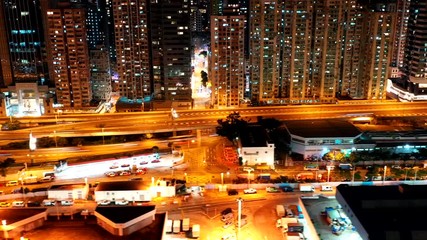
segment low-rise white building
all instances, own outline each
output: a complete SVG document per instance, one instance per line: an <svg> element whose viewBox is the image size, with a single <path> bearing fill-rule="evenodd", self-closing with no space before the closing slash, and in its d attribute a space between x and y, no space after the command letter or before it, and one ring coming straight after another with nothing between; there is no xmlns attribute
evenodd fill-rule
<svg viewBox="0 0 427 240"><path fill-rule="evenodd" d="M175 186L167 186L160 183L155 186L148 185L142 181L119 181L115 182L102 182L96 187L95 192L95 201L106 200L114 201L123 199L129 201L150 201L154 197L171 197L175 196Z"/></svg>
<svg viewBox="0 0 427 240"><path fill-rule="evenodd" d="M341 152L351 151L357 149L369 149L374 147L374 144L358 143L359 138L363 134L354 125L346 121L338 120L306 120L302 121L298 120L299 121L285 121L285 126L287 130L290 143L291 152L300 154L304 156L304 158L315 156L321 158L325 154L331 151L343 151Z"/></svg>
<svg viewBox="0 0 427 240"><path fill-rule="evenodd" d="M77 183L73 184L69 184L53 185L47 190L49 199L65 200L66 199L87 199L88 194L89 190L88 184L82 183Z"/></svg>
<svg viewBox="0 0 427 240"><path fill-rule="evenodd" d="M242 159L242 165L253 166L266 165L273 169L274 169L274 144L268 142L268 137L266 131L260 126L251 126L240 135L240 144L239 155Z"/></svg>

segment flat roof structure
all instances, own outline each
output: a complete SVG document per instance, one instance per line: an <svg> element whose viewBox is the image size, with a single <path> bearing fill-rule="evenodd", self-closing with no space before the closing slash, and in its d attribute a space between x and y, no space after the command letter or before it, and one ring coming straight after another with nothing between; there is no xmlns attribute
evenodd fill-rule
<svg viewBox="0 0 427 240"><path fill-rule="evenodd" d="M96 189L96 191L120 191L139 190L146 190L149 185L146 184L142 181L116 181L112 182L100 182Z"/></svg>
<svg viewBox="0 0 427 240"><path fill-rule="evenodd" d="M0 209L0 219L2 219L2 228L4 239L18 239L21 235L23 231L30 231L38 227L42 226L47 218L47 208L11 208L9 209Z"/></svg>
<svg viewBox="0 0 427 240"><path fill-rule="evenodd" d="M425 216L427 216L427 185L409 185L373 186L350 186L346 184L338 185L336 196L337 200L341 205L363 239L374 239L376 240L397 239L405 240L426 239L427 233L427 226L425 223Z"/></svg>
<svg viewBox="0 0 427 240"><path fill-rule="evenodd" d="M352 124L346 121L338 120L294 120L292 121L285 121L284 123L290 134L306 138L324 138L347 137L355 137L361 134L361 131Z"/></svg>
<svg viewBox="0 0 427 240"><path fill-rule="evenodd" d="M47 190L69 190L80 189L85 187L85 183L75 183L71 184L63 184L53 185Z"/></svg>
<svg viewBox="0 0 427 240"><path fill-rule="evenodd" d="M125 223L134 219L140 216L155 210L155 206L151 206L113 206L115 207L107 206L98 206L95 211L107 218L113 222L118 224L121 223Z"/></svg>
<svg viewBox="0 0 427 240"><path fill-rule="evenodd" d="M268 137L266 131L263 127L256 125L251 125L253 126L248 126L248 128L244 131L240 133L240 140L243 148L244 147L267 147Z"/></svg>

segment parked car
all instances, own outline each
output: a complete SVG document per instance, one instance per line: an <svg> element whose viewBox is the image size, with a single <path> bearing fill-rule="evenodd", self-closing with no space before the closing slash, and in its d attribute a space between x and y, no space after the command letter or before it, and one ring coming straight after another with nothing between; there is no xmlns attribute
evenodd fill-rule
<svg viewBox="0 0 427 240"><path fill-rule="evenodd" d="M41 203L36 201L28 201L27 204L28 207L40 207L41 205Z"/></svg>
<svg viewBox="0 0 427 240"><path fill-rule="evenodd" d="M228 222L227 220L223 226L224 230L225 229L233 225L233 223L230 219Z"/></svg>
<svg viewBox="0 0 427 240"><path fill-rule="evenodd" d="M116 169L120 167L116 165L112 165L111 167L110 165L110 169Z"/></svg>
<svg viewBox="0 0 427 240"><path fill-rule="evenodd" d="M147 169L145 168L139 168L136 170L136 174L141 175L146 174L147 173Z"/></svg>
<svg viewBox="0 0 427 240"><path fill-rule="evenodd" d="M399 165L392 165L391 168L394 169L401 169L401 166Z"/></svg>
<svg viewBox="0 0 427 240"><path fill-rule="evenodd" d="M108 172L104 174L108 177L113 177L117 175L115 172Z"/></svg>
<svg viewBox="0 0 427 240"><path fill-rule="evenodd" d="M56 204L56 200L50 199L45 199L44 201L43 199L42 205L45 206L55 206Z"/></svg>
<svg viewBox="0 0 427 240"><path fill-rule="evenodd" d="M104 206L112 204L111 203L111 201L109 200L102 200L98 202L98 205L103 205Z"/></svg>
<svg viewBox="0 0 427 240"><path fill-rule="evenodd" d="M147 161L143 161L139 163L141 164L139 165L144 165L149 163Z"/></svg>
<svg viewBox="0 0 427 240"><path fill-rule="evenodd" d="M0 202L0 207L9 207L10 205L10 203L8 202Z"/></svg>
<svg viewBox="0 0 427 240"><path fill-rule="evenodd" d="M131 172L129 171L122 171L122 173L121 171L119 175L122 176L127 176L131 175Z"/></svg>
<svg viewBox="0 0 427 240"><path fill-rule="evenodd" d="M17 186L18 185L18 181L13 180L11 181L10 181L6 183L6 187L13 186Z"/></svg>
<svg viewBox="0 0 427 240"><path fill-rule="evenodd" d="M118 205L128 205L129 203L127 200L123 199L119 200L115 200L115 204Z"/></svg>
<svg viewBox="0 0 427 240"><path fill-rule="evenodd" d="M221 210L221 215L226 215L230 213L232 213L232 209L231 208L228 208L224 209L222 212Z"/></svg>
<svg viewBox="0 0 427 240"><path fill-rule="evenodd" d="M280 192L278 191L280 190L275 187L267 187L266 190L268 193L273 193Z"/></svg>
<svg viewBox="0 0 427 240"><path fill-rule="evenodd" d="M12 203L12 207L24 207L25 206L25 202L23 201L13 201Z"/></svg>
<svg viewBox="0 0 427 240"><path fill-rule="evenodd" d="M122 164L121 167L123 168L130 167L130 164Z"/></svg>
<svg viewBox="0 0 427 240"><path fill-rule="evenodd" d="M74 204L73 200L69 199L71 200L62 200L61 203L62 206L72 206Z"/></svg>
<svg viewBox="0 0 427 240"><path fill-rule="evenodd" d="M257 190L253 188L248 188L250 189L244 189L244 194L253 194L257 193Z"/></svg>
<svg viewBox="0 0 427 240"><path fill-rule="evenodd" d="M283 186L285 187L281 187L282 191L285 192L293 192L294 189L292 187L288 186Z"/></svg>
<svg viewBox="0 0 427 240"><path fill-rule="evenodd" d="M157 159L155 159L150 162L152 163L159 163L161 161Z"/></svg>
<svg viewBox="0 0 427 240"><path fill-rule="evenodd" d="M238 191L234 189L230 189L229 191L228 189L228 194L229 196L234 195L238 195Z"/></svg>

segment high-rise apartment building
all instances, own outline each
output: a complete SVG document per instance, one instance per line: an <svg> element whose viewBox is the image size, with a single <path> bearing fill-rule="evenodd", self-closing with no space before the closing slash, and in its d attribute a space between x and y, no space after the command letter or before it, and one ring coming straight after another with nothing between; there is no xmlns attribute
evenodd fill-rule
<svg viewBox="0 0 427 240"><path fill-rule="evenodd" d="M209 71L212 84L212 102L215 107L234 107L239 106L240 102L243 98L244 88L245 67L244 48L245 16L211 16L211 46L210 69Z"/></svg>
<svg viewBox="0 0 427 240"><path fill-rule="evenodd" d="M111 94L112 89L111 88L111 78L109 68L110 70L110 63L107 48L99 46L95 49L90 49L90 62L91 80L92 98L96 100L108 100Z"/></svg>
<svg viewBox="0 0 427 240"><path fill-rule="evenodd" d="M191 60L191 39L190 16L190 4L188 0L161 0L150 3L150 18L148 23L150 34L152 66L153 83L154 88L152 93L155 99L173 101L187 101L191 100L191 77L192 73Z"/></svg>
<svg viewBox="0 0 427 240"><path fill-rule="evenodd" d="M392 58L396 19L396 4L385 1L384 2L366 5L363 13L364 19L363 24L362 37L363 41L361 47L361 68L359 71L359 83L363 88L363 95L360 97L364 99L382 100L386 100L386 94L387 80L390 74L390 65Z"/></svg>
<svg viewBox="0 0 427 240"><path fill-rule="evenodd" d="M57 102L67 109L77 109L89 106L90 102L92 98L90 82L89 57L87 42L86 29L85 23L86 19L86 11L82 8L74 8L71 4L65 3L60 3L53 8L47 9L46 15L47 43L49 45L48 58L50 70L52 74L52 79L55 81Z"/></svg>
<svg viewBox="0 0 427 240"><path fill-rule="evenodd" d="M249 41L250 57L249 63L251 94L252 101L267 101L272 100L278 95L281 79L281 47L283 43L282 36L283 32L282 27L283 1L279 0L266 1L260 0L251 0L250 5L250 37Z"/></svg>
<svg viewBox="0 0 427 240"><path fill-rule="evenodd" d="M132 99L141 99L147 96L151 96L153 92L153 87L151 82L150 61L150 43L148 23L148 2L145 0L113 0L113 12L115 29L115 39L117 59L117 64L118 78L114 84L120 95Z"/></svg>
<svg viewBox="0 0 427 240"><path fill-rule="evenodd" d="M402 68L405 55L405 50L407 34L408 26L409 14L409 10L410 0L397 0L397 3L396 12L397 10L396 21L394 38L393 53L391 63L391 77L400 77L400 68Z"/></svg>
<svg viewBox="0 0 427 240"><path fill-rule="evenodd" d="M0 1L0 57L1 61L0 66L0 85L5 86L9 86L21 82L27 82L37 83L41 85L47 84L48 76L47 66L43 54L44 42L42 18L40 4L38 0L31 1L25 0Z"/></svg>

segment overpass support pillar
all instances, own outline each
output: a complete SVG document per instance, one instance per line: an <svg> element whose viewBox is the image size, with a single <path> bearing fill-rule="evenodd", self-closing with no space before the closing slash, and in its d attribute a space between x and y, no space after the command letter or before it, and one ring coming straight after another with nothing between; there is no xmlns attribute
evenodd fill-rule
<svg viewBox="0 0 427 240"><path fill-rule="evenodd" d="M201 145L201 141L202 137L201 134L202 136L201 131L202 130L198 129L196 131L197 143L199 148Z"/></svg>

